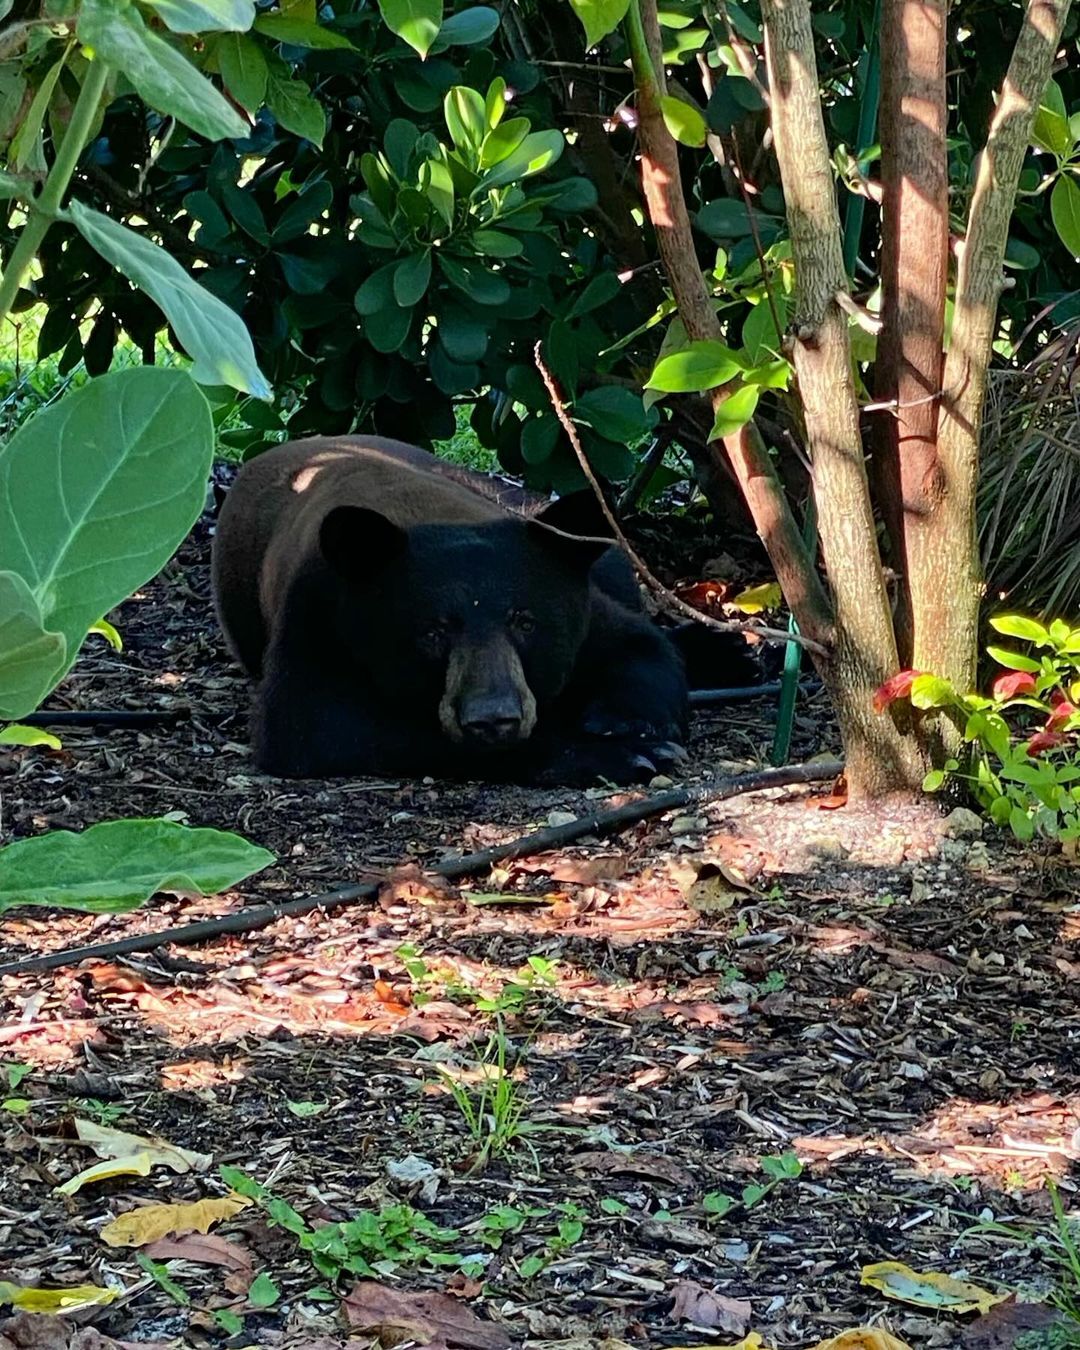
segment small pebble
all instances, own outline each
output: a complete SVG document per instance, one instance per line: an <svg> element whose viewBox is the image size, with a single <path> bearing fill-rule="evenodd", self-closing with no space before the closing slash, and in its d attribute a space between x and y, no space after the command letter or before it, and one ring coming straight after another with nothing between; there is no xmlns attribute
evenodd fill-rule
<svg viewBox="0 0 1080 1350"><path fill-rule="evenodd" d="M552 810L547 817L547 822L550 827L556 827L569 824L578 818L574 813L560 810Z"/></svg>
<svg viewBox="0 0 1080 1350"><path fill-rule="evenodd" d="M696 833L704 830L708 823L704 817L684 815L675 817L671 822L670 831L673 836L681 836Z"/></svg>
<svg viewBox="0 0 1080 1350"><path fill-rule="evenodd" d="M964 807L957 807L947 816L941 826L941 832L947 837L954 839L977 839L983 833L984 823L982 818L973 811Z"/></svg>

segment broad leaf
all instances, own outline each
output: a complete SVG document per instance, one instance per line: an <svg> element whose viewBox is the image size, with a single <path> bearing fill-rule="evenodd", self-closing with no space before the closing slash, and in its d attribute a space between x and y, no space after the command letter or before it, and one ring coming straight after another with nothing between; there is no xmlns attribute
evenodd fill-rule
<svg viewBox="0 0 1080 1350"><path fill-rule="evenodd" d="M1019 615L999 615L989 618L990 625L998 632L1008 636L1031 641L1040 644L1047 644L1050 635L1044 625L1030 618Z"/></svg>
<svg viewBox="0 0 1080 1350"><path fill-rule="evenodd" d="M661 97L661 112L668 131L675 140L685 145L695 148L703 147L706 140L707 128L704 116L697 108L682 99L667 95Z"/></svg>
<svg viewBox="0 0 1080 1350"><path fill-rule="evenodd" d="M42 905L91 913L120 913L135 908L160 890L213 896L275 862L274 855L234 834L205 828L189 828L161 819L135 819L104 822L77 833L59 830L0 848L0 912L18 905Z"/></svg>
<svg viewBox="0 0 1080 1350"><path fill-rule="evenodd" d="M574 414L592 426L596 432L612 441L631 443L643 436L657 419L657 412L644 410L640 395L633 390L612 386L602 386L582 394L574 403Z"/></svg>
<svg viewBox="0 0 1080 1350"><path fill-rule="evenodd" d="M275 244L293 239L307 233L313 223L325 215L333 201L332 185L324 180L307 186L285 209L273 230L273 237Z"/></svg>
<svg viewBox="0 0 1080 1350"><path fill-rule="evenodd" d="M774 217L747 207L742 201L731 198L719 198L707 203L697 214L695 221L696 227L713 238L721 241L738 239L752 235L751 215L761 235L773 234L782 223L779 217Z"/></svg>
<svg viewBox="0 0 1080 1350"><path fill-rule="evenodd" d="M629 0L570 0L571 6L585 29L586 47L593 47L605 37L616 29L625 17L629 7Z"/></svg>
<svg viewBox="0 0 1080 1350"><path fill-rule="evenodd" d="M724 344L715 340L696 341L660 359L647 382L646 388L667 392L700 392L722 385L739 373L741 364L736 354Z"/></svg>
<svg viewBox="0 0 1080 1350"><path fill-rule="evenodd" d="M189 276L175 259L158 245L116 221L75 201L69 207L73 222L90 245L160 306L194 364L192 375L198 382L217 386L224 385L268 400L273 390L259 370L249 332L237 314Z"/></svg>
<svg viewBox="0 0 1080 1350"><path fill-rule="evenodd" d="M25 583L39 608L41 628L63 635L66 645L52 682L71 666L90 626L158 572L187 533L203 508L213 449L213 423L205 398L184 370L141 367L102 376L32 416L0 451L0 572L16 573Z"/></svg>
<svg viewBox="0 0 1080 1350"><path fill-rule="evenodd" d="M543 171L552 166L560 157L565 146L564 138L558 130L551 129L527 134L513 152L499 161L478 183L476 193L502 186Z"/></svg>
<svg viewBox="0 0 1080 1350"><path fill-rule="evenodd" d="M39 705L59 680L65 668L66 641L62 633L46 630L37 599L22 576L12 571L0 571L0 720L10 720L27 715ZM0 511L0 520L7 513Z"/></svg>
<svg viewBox="0 0 1080 1350"><path fill-rule="evenodd" d="M486 136L481 149L480 162L481 168L487 169L504 160L519 147L530 129L531 124L528 118L518 117L501 123Z"/></svg>
<svg viewBox="0 0 1080 1350"><path fill-rule="evenodd" d="M448 92L444 101L444 117L453 142L460 149L477 150L487 131L485 101L477 91L466 86L456 85ZM476 161L470 161L474 166Z"/></svg>
<svg viewBox="0 0 1080 1350"><path fill-rule="evenodd" d="M1062 92L1055 80L1050 80L1045 88L1031 134L1031 143L1061 158L1069 154L1073 144L1073 138Z"/></svg>
<svg viewBox="0 0 1080 1350"><path fill-rule="evenodd" d="M760 387L753 385L745 384L720 403L716 411L714 422L708 438L711 441L724 438L737 432L752 419L760 396Z"/></svg>
<svg viewBox="0 0 1080 1350"><path fill-rule="evenodd" d="M62 743L59 738L41 728L16 723L0 729L0 745L18 746L31 748L36 747L44 747L55 750L62 749Z"/></svg>
<svg viewBox="0 0 1080 1350"><path fill-rule="evenodd" d="M44 170L46 166L40 144L40 137L45 116L57 82L67 59L66 51L46 73L39 86L29 109L10 146L11 161L15 170L22 170L28 167L33 170Z"/></svg>
<svg viewBox="0 0 1080 1350"><path fill-rule="evenodd" d="M383 18L390 30L400 37L423 58L427 55L439 32L442 23L443 5L442 0L379 0L379 8Z"/></svg>
<svg viewBox="0 0 1080 1350"><path fill-rule="evenodd" d="M438 37L438 47L458 45L475 45L485 42L497 32L500 24L499 11L489 6L477 5L453 15L445 20L439 30Z"/></svg>
<svg viewBox="0 0 1080 1350"><path fill-rule="evenodd" d="M392 285L394 298L397 305L407 308L414 306L426 293L431 280L432 268L431 255L428 249L403 259L394 272Z"/></svg>
<svg viewBox="0 0 1080 1350"><path fill-rule="evenodd" d="M476 264L458 261L439 253L440 267L449 281L470 299L481 305L496 306L504 304L510 298L511 290L509 284L503 277Z"/></svg>
<svg viewBox="0 0 1080 1350"><path fill-rule="evenodd" d="M1054 226L1061 241L1075 258L1080 258L1080 187L1070 175L1065 174L1059 177L1051 194L1051 214Z"/></svg>
<svg viewBox="0 0 1080 1350"><path fill-rule="evenodd" d="M258 43L246 34L227 33L217 42L216 53L221 74L227 89L240 105L254 113L262 107L266 96L268 73L266 58Z"/></svg>
<svg viewBox="0 0 1080 1350"><path fill-rule="evenodd" d="M146 104L160 112L175 117L191 129L212 140L246 136L248 124L215 87L170 43L149 30L135 6L124 0L82 0L77 29L79 38L94 49L101 59L121 70Z"/></svg>
<svg viewBox="0 0 1080 1350"><path fill-rule="evenodd" d="M326 132L326 114L321 104L313 96L309 86L302 81L293 79L287 80L271 77L268 82L266 97L267 106L276 120L283 128L321 148Z"/></svg>
<svg viewBox="0 0 1080 1350"><path fill-rule="evenodd" d="M254 23L255 30L273 39L296 47L317 50L353 49L353 44L345 37L317 24L286 14L273 13L260 16Z"/></svg>
<svg viewBox="0 0 1080 1350"><path fill-rule="evenodd" d="M33 194L33 183L29 180L23 180L9 173L0 171L0 200L4 200L16 198L31 198Z"/></svg>
<svg viewBox="0 0 1080 1350"><path fill-rule="evenodd" d="M147 0L152 10L158 14L172 31L181 34L199 34L209 32L245 32L251 28L255 18L255 0Z"/></svg>

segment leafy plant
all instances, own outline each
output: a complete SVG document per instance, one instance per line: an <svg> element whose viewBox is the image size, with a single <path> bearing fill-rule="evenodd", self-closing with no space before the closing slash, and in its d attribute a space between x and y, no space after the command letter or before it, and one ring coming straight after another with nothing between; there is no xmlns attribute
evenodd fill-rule
<svg viewBox="0 0 1080 1350"><path fill-rule="evenodd" d="M353 1219L310 1227L304 1218L286 1202L238 1168L222 1167L219 1173L230 1188L258 1203L271 1223L291 1232L317 1272L332 1281L344 1274L372 1277L390 1274L403 1267L414 1267L425 1263L433 1265L459 1265L459 1258L443 1249L460 1236L456 1230L442 1228L406 1204L388 1206L379 1211L360 1211Z"/></svg>
<svg viewBox="0 0 1080 1350"><path fill-rule="evenodd" d="M911 671L901 672L878 691L876 705L882 710L897 698L907 698L916 709L942 709L958 723L971 753L965 763L950 758L942 770L931 771L923 784L927 791L938 791L950 778L964 783L996 824L1009 827L1017 838L1027 842L1036 837L1071 841L1080 838L1080 750L1076 734L1080 727L1080 630L1059 619L1047 625L1022 615L1002 615L989 620L996 632L1031 644L1028 653L991 644L986 650L1003 671L994 678L988 695L957 692L949 682L935 675Z"/></svg>
<svg viewBox="0 0 1080 1350"><path fill-rule="evenodd" d="M572 1202L562 1202L554 1207L560 1216L557 1222L556 1233L548 1239L542 1252L530 1254L518 1264L518 1272L524 1280L532 1279L561 1255L579 1242L584 1233L585 1222L588 1217L587 1212Z"/></svg>
<svg viewBox="0 0 1080 1350"><path fill-rule="evenodd" d="M748 1211L759 1204L779 1186L802 1175L803 1166L795 1153L789 1151L779 1155L767 1155L759 1159L760 1168L769 1180L749 1184L742 1189L741 1200L743 1209ZM714 1221L726 1216L739 1203L723 1192L710 1192L703 1198L702 1205L708 1221Z"/></svg>
<svg viewBox="0 0 1080 1350"><path fill-rule="evenodd" d="M490 1157L504 1157L529 1130L525 1117L527 1103L507 1065L507 1038L500 1017L496 1029L489 1037L480 1059L481 1083L475 1093L444 1066L439 1066L444 1080L474 1142L478 1147L473 1167L480 1168Z"/></svg>

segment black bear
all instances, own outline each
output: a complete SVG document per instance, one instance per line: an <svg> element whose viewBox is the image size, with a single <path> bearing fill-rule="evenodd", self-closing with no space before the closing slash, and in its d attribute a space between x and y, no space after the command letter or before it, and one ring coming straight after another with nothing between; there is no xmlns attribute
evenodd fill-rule
<svg viewBox="0 0 1080 1350"><path fill-rule="evenodd" d="M688 695L681 657L670 639L644 614L632 569L617 547L565 533L567 507L448 464L420 449L382 438L345 436L304 440L275 447L246 464L224 499L213 547L213 587L218 617L235 655L258 682L253 721L254 758L265 771L288 777L391 773L568 783L639 780L682 758Z"/></svg>

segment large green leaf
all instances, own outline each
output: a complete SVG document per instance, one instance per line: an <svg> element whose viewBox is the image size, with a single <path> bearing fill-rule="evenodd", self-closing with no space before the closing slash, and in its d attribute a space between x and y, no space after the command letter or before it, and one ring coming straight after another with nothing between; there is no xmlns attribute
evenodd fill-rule
<svg viewBox="0 0 1080 1350"><path fill-rule="evenodd" d="M236 313L190 277L165 250L134 231L75 200L69 208L72 221L91 246L147 294L161 307L194 364L192 375L199 382L214 386L226 386L269 400L273 391L258 367L249 332Z"/></svg>
<svg viewBox="0 0 1080 1350"><path fill-rule="evenodd" d="M66 650L55 680L71 666L89 627L160 570L202 511L213 450L212 418L205 398L184 370L143 367L103 375L31 417L0 451L0 570L21 576L38 606L41 628L64 635Z"/></svg>
<svg viewBox="0 0 1080 1350"><path fill-rule="evenodd" d="M1032 143L1059 157L1065 157L1072 148L1073 138L1062 91L1055 81L1050 80L1045 88L1031 134Z"/></svg>
<svg viewBox="0 0 1080 1350"><path fill-rule="evenodd" d="M477 5L446 18L438 33L438 45L440 50L447 46L458 45L476 45L486 41L499 29L500 17L498 10L488 6Z"/></svg>
<svg viewBox="0 0 1080 1350"><path fill-rule="evenodd" d="M158 14L172 31L181 34L199 34L207 32L245 32L252 27L255 17L255 0L146 0L152 10Z"/></svg>
<svg viewBox="0 0 1080 1350"><path fill-rule="evenodd" d="M442 23L443 5L442 0L379 0L379 8L387 26L417 52L422 58L426 56L437 36Z"/></svg>
<svg viewBox="0 0 1080 1350"><path fill-rule="evenodd" d="M739 372L741 364L737 355L722 343L714 340L705 340L692 343L682 349L662 357L657 363L647 383L646 388L669 392L701 392L723 384Z"/></svg>
<svg viewBox="0 0 1080 1350"><path fill-rule="evenodd" d="M293 79L286 80L271 76L268 82L266 96L267 105L278 123L287 130L321 148L326 132L326 114L321 104L313 96L309 86L302 81Z"/></svg>
<svg viewBox="0 0 1080 1350"><path fill-rule="evenodd" d="M42 905L91 913L118 913L134 909L160 890L185 894L214 895L275 862L274 855L237 835L208 828L190 828L162 819L129 819L100 823L81 832L56 831L10 844L0 850L0 912L19 905Z"/></svg>
<svg viewBox="0 0 1080 1350"><path fill-rule="evenodd" d="M615 386L602 386L582 394L574 403L574 415L592 426L594 430L611 441L631 443L643 436L657 419L658 414L653 410L647 411L643 406L641 396L635 391Z"/></svg>
<svg viewBox="0 0 1080 1350"><path fill-rule="evenodd" d="M64 670L66 643L63 634L45 629L39 605L32 591L20 575L3 570L0 574L0 720L6 721L24 716L35 709L55 685Z"/></svg>
<svg viewBox="0 0 1080 1350"><path fill-rule="evenodd" d="M149 107L176 118L196 132L212 140L246 136L249 125L216 88L170 43L149 30L135 6L127 0L83 0L78 19L78 36L105 61L122 72Z"/></svg>
<svg viewBox="0 0 1080 1350"><path fill-rule="evenodd" d="M447 94L444 101L444 117L453 142L460 149L477 150L487 131L485 101L478 91L463 85L455 85Z"/></svg>
<svg viewBox="0 0 1080 1350"><path fill-rule="evenodd" d="M432 266L430 250L424 250L408 256L397 265L392 282L394 300L399 307L410 308L419 302L426 293L431 280Z"/></svg>
<svg viewBox="0 0 1080 1350"><path fill-rule="evenodd" d="M760 396L760 387L748 384L742 386L719 404L717 408L713 426L708 437L709 441L722 439L736 432L752 419Z"/></svg>
<svg viewBox="0 0 1080 1350"><path fill-rule="evenodd" d="M258 43L247 34L227 33L219 40L215 49L220 70L226 87L235 99L250 112L259 111L265 100L268 76L267 61Z"/></svg>
<svg viewBox="0 0 1080 1350"><path fill-rule="evenodd" d="M682 99L669 95L664 95L661 99L661 112L668 131L675 140L690 147L699 148L705 145L707 128L704 116L696 107Z"/></svg>
<svg viewBox="0 0 1080 1350"><path fill-rule="evenodd" d="M317 50L352 49L353 45L347 38L320 25L291 15L274 13L260 16L253 25L257 31L273 39L297 47Z"/></svg>
<svg viewBox="0 0 1080 1350"><path fill-rule="evenodd" d="M1074 258L1080 258L1080 187L1068 174L1060 176L1051 194L1051 214L1054 226L1062 242Z"/></svg>
<svg viewBox="0 0 1080 1350"><path fill-rule="evenodd" d="M626 15L629 7L629 0L570 0L571 6L584 26L587 47L592 47L609 34L620 24Z"/></svg>
<svg viewBox="0 0 1080 1350"><path fill-rule="evenodd" d="M527 134L514 151L499 161L491 170L482 177L476 188L477 193L508 184L540 172L552 166L560 157L565 146L565 141L560 131L552 129Z"/></svg>

